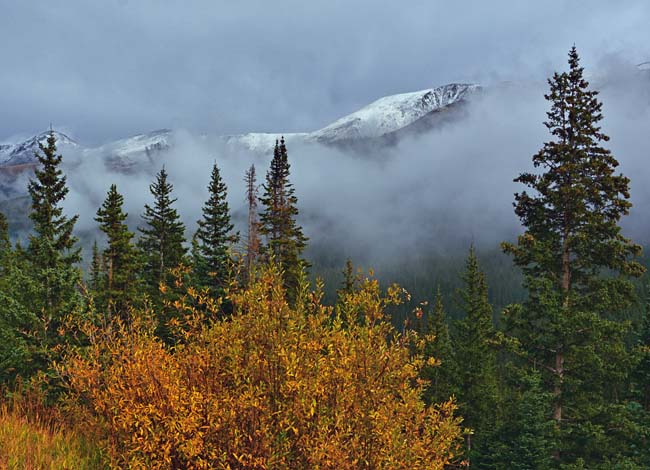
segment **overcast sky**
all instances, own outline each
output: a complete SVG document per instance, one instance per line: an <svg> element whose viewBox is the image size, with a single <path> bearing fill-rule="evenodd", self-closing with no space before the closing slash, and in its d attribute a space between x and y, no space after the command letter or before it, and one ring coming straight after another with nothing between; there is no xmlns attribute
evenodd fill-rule
<svg viewBox="0 0 650 470"><path fill-rule="evenodd" d="M556 69L564 69L567 50L576 42L588 71L610 55L635 63L650 60L650 1L467 1L287 0L270 1L228 0L68 0L62 1L0 0L0 140L30 135L46 128L50 122L88 146L158 128L181 128L225 134L255 131L285 132L314 130L384 95L427 88L455 81L489 83L507 80L540 80Z"/></svg>

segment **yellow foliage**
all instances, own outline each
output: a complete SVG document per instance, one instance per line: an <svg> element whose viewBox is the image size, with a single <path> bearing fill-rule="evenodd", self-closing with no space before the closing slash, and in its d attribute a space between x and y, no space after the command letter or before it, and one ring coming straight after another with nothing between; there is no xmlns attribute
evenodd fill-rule
<svg viewBox="0 0 650 470"><path fill-rule="evenodd" d="M400 301L405 292L393 286L384 299L375 280L365 280L358 291L347 295L339 312L321 304L321 292L305 293L293 309L285 300L281 277L271 268L261 273L246 289L234 290L228 295L235 311L230 319L207 324L198 320L184 300L181 306L193 326L183 341L171 348L156 338L143 316L136 317L130 326L118 323L100 332L89 332L90 346L69 356L59 369L69 387L71 401L87 422L103 433L114 467L158 469L441 469L455 456L460 430L451 401L427 408L421 399L423 382L417 379L422 359L412 355L413 332L401 336L384 317L385 305Z"/></svg>

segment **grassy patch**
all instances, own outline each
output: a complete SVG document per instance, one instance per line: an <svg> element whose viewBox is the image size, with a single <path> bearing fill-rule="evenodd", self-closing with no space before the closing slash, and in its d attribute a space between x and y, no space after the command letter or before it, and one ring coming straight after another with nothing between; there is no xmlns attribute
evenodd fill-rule
<svg viewBox="0 0 650 470"><path fill-rule="evenodd" d="M6 406L0 404L0 469L17 470L46 469L69 470L86 469L106 469L101 453L98 447L84 438L62 427L40 423L36 420L29 420L17 413L9 411Z"/></svg>

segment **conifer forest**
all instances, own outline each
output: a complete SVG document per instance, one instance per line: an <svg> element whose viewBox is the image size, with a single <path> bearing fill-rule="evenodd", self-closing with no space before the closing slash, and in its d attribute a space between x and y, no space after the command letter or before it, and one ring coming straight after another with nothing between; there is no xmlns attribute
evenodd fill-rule
<svg viewBox="0 0 650 470"><path fill-rule="evenodd" d="M643 222L644 166L622 164L632 144L620 145L635 129L613 124L625 110L601 90L600 66L569 41L553 54L534 113L513 105L509 122L534 120L534 135L523 135L529 127L513 125L500 130L514 142L480 147L481 158L513 150L517 158L489 171L475 162L456 172L441 164L436 211L416 201L434 194L405 180L399 192L380 200L377 195L397 186L372 185L384 169L397 184L404 175L390 160L416 149L414 142L435 142L467 136L453 130L469 119L490 120L489 101L527 85L479 85L456 83L419 92L387 96L315 132L191 136L166 130L84 149L54 124L34 139L0 145L0 469L325 469L650 470L650 276ZM484 182L503 172L506 183L492 194L473 184L472 167L478 165ZM637 99L650 109L650 67L634 69L648 87ZM363 222L380 212L386 232ZM349 197L370 191L373 209ZM209 158L192 158L203 146L214 146ZM477 194L472 204L458 203L459 195ZM417 214L416 220L404 215L404 200ZM40 71L47 82L47 60ZM319 167L310 162L329 156ZM647 136L649 110L643 118Z"/></svg>

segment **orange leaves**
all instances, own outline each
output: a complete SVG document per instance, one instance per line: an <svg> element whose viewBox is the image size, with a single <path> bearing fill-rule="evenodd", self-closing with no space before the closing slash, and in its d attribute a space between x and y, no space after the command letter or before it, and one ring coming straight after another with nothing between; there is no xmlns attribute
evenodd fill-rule
<svg viewBox="0 0 650 470"><path fill-rule="evenodd" d="M69 382L72 396L106 437L114 465L138 468L237 469L400 469L442 469L452 456L460 433L452 402L426 409L420 398L423 384L417 379L422 360L411 356L408 339L401 337L384 318L384 306L400 301L406 294L395 286L384 299L375 280L363 281L359 291L346 295L344 307L335 313L320 304L319 294L305 294L292 309L285 300L281 278L272 269L264 271L246 290L234 290L229 296L235 310L232 318L207 325L195 323L183 343L170 349L136 323L131 329L119 324L105 334L97 334L89 349L69 358L63 371ZM192 301L183 301L182 309L190 308ZM188 292L188 299L201 293Z"/></svg>

